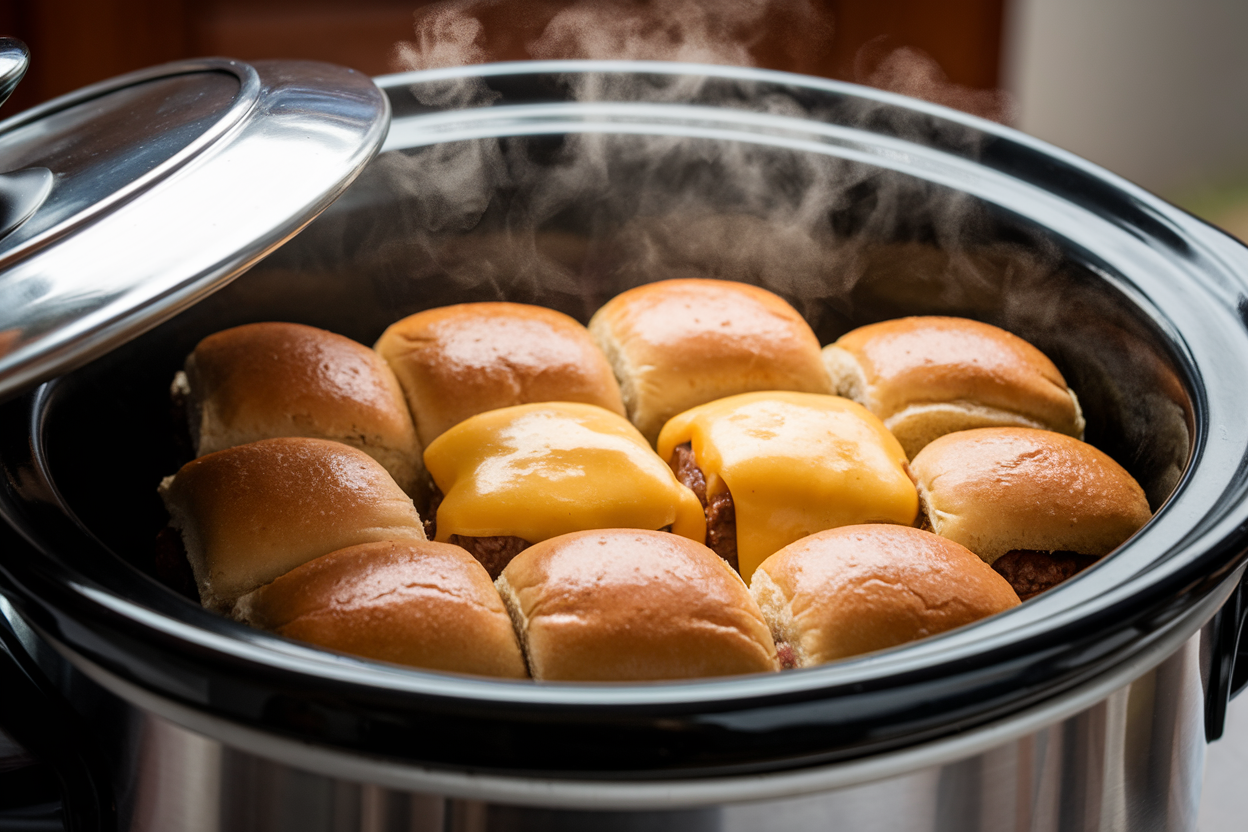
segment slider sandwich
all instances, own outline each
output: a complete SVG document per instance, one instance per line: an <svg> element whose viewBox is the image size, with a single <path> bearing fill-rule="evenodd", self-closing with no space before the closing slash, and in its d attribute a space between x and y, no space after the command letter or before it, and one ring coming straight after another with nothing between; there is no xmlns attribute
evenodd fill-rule
<svg viewBox="0 0 1248 832"><path fill-rule="evenodd" d="M680 279L647 284L622 293L605 304L592 318L588 328L610 361L620 385L629 417L647 439L653 443L664 424L679 412L731 395L760 390L783 390L827 394L832 391L816 337L803 318L786 301L766 290L748 284L704 279Z"/></svg>
<svg viewBox="0 0 1248 832"><path fill-rule="evenodd" d="M918 500L903 450L881 422L860 405L840 397L802 393L770 392L740 394L694 408L670 420L659 435L658 454L670 463L680 479L700 496L707 518L707 545L736 567L747 583L760 563L784 546L818 531L859 523L913 524L917 514Z"/></svg>
<svg viewBox="0 0 1248 832"><path fill-rule="evenodd" d="M463 549L452 545L417 541L383 541L348 547L309 561L239 599L232 614L238 620L283 636L362 657L434 670L524 679L527 671L508 613L483 567Z"/></svg>
<svg viewBox="0 0 1248 832"><path fill-rule="evenodd" d="M502 408L473 416L442 434L426 448L425 463L435 485L435 539L465 547L480 560L494 578L512 558L532 544L570 532L606 528L663 529L701 542L706 526L697 496L679 482L636 429L625 418L598 407L578 403L558 402Z"/></svg>
<svg viewBox="0 0 1248 832"><path fill-rule="evenodd" d="M258 323L228 329L201 340L174 380L174 396L185 403L190 436L197 457L263 439L279 437L310 437L338 441L355 447L377 460L403 489L411 493L421 475L420 448L403 394L392 371L374 351L341 335L295 323Z"/></svg>
<svg viewBox="0 0 1248 832"><path fill-rule="evenodd" d="M519 554L504 570L495 583L512 617L534 679L556 681L636 681L720 676L778 670L777 654L768 627L744 583L720 558L700 544L675 535L649 531L610 529L569 534L544 541Z"/></svg>
<svg viewBox="0 0 1248 832"><path fill-rule="evenodd" d="M461 304L419 312L390 325L374 346L394 370L404 391L422 443L426 446L451 427L478 413L522 404L555 401L579 402L598 406L624 416L619 388L609 365L583 325L560 312L537 306L501 302Z"/></svg>
<svg viewBox="0 0 1248 832"><path fill-rule="evenodd" d="M808 667L898 645L956 628L1018 605L1020 600L1007 581L971 552L956 543L918 529L892 525L854 525L821 532L792 543L764 561L756 571L750 589L770 627L783 668Z"/></svg>
<svg viewBox="0 0 1248 832"><path fill-rule="evenodd" d="M193 460L162 481L159 491L170 517L170 526L178 532L203 606L218 611L229 611L238 598L310 560L348 546L384 540L413 542L426 540L420 518L410 498L372 457L356 449L337 442L304 438L275 438L234 447Z"/></svg>
<svg viewBox="0 0 1248 832"><path fill-rule="evenodd" d="M911 462L926 523L935 533L967 547L1009 580L1023 601L1066 580L1121 545L1151 518L1150 508L1141 486L1107 454L1074 438L1049 431L1021 428L985 428L949 434L927 445Z"/></svg>
<svg viewBox="0 0 1248 832"><path fill-rule="evenodd" d="M947 433L974 428L1000 426L1047 429L1078 438L1083 437L1084 419L1076 396L1054 364L1034 346L1006 331L981 322L951 317L908 317L861 327L850 332L822 350L835 392L861 403L884 422L911 458L929 442Z"/></svg>

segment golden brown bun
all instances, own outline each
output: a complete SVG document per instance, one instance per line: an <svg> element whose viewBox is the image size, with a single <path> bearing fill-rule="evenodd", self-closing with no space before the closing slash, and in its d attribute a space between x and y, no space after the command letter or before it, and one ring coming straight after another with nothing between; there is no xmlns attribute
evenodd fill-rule
<svg viewBox="0 0 1248 832"><path fill-rule="evenodd" d="M751 589L779 647L792 667L806 667L895 646L950 630L1018 605L1020 601L1008 582L966 548L925 531L894 525L857 525L821 532L797 541L768 558L755 573Z"/></svg>
<svg viewBox="0 0 1248 832"><path fill-rule="evenodd" d="M1082 439L1084 420L1076 397L1054 364L1035 347L1007 331L977 321L948 317L909 317L856 328L822 351L835 391L866 406L895 434L910 458L937 437L954 431L991 426L1029 427L1052 430Z"/></svg>
<svg viewBox="0 0 1248 832"><path fill-rule="evenodd" d="M409 316L388 327L374 347L390 363L404 390L421 439L425 447L449 428L478 413L521 404L566 401L594 404L624 416L619 389L608 364L581 323L552 309L513 303L470 303L434 309Z"/></svg>
<svg viewBox="0 0 1248 832"><path fill-rule="evenodd" d="M574 681L631 681L704 677L778 670L776 652L768 628L742 580L723 560L701 544L669 533L615 529L573 533L545 541L522 552L506 567L495 583L512 617L534 679Z"/></svg>
<svg viewBox="0 0 1248 832"><path fill-rule="evenodd" d="M679 279L648 284L623 292L601 307L591 320L588 328L610 361L620 385L629 418L652 444L663 426L672 416L699 405L739 393L768 390L831 393L831 387L816 337L803 318L785 300L761 288L741 283L704 279Z"/></svg>
<svg viewBox="0 0 1248 832"><path fill-rule="evenodd" d="M381 463L400 486L411 494L422 472L421 450L399 383L383 359L366 346L331 332L295 323L258 323L228 329L203 339L186 360L184 374L175 383L187 396L191 435L198 456L271 437L306 437L336 440L360 449Z"/></svg>
<svg viewBox="0 0 1248 832"><path fill-rule="evenodd" d="M429 669L522 679L528 675L508 614L486 572L474 558L459 547L441 543L383 541L348 547L311 560L239 599L233 614L238 620L298 640L363 657Z"/></svg>
<svg viewBox="0 0 1248 832"><path fill-rule="evenodd" d="M922 505L934 532L965 546L990 564L1010 550L1068 551L1099 558L1116 548L1150 519L1151 513L1143 491L1133 478L1109 456L1090 445L1059 433L1025 428L986 428L950 434L931 443L910 462Z"/></svg>
<svg viewBox="0 0 1248 832"><path fill-rule="evenodd" d="M379 464L363 452L337 442L304 438L278 438L242 445L193 460L161 483L160 493L171 518L170 525L180 532L204 607L221 611L230 609L237 598L312 559L348 546L381 540L425 541L420 518L410 499Z"/></svg>

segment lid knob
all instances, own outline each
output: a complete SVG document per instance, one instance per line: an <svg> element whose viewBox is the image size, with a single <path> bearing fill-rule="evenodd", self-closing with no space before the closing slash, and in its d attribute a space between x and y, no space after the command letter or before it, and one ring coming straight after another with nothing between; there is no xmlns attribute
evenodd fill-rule
<svg viewBox="0 0 1248 832"><path fill-rule="evenodd" d="M25 44L19 40L5 37L0 39L0 106L6 101L14 89L24 76L29 64L29 51Z"/></svg>
<svg viewBox="0 0 1248 832"><path fill-rule="evenodd" d="M54 178L51 171L43 167L34 167L14 172L0 173L0 237L4 236L30 217L49 194ZM22 41L12 38L0 38L0 106L4 103L24 76L29 65L29 50Z"/></svg>

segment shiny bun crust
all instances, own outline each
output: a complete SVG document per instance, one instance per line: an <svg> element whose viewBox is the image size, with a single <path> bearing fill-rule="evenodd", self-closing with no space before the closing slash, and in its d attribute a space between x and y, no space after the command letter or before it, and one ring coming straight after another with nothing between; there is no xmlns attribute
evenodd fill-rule
<svg viewBox="0 0 1248 832"><path fill-rule="evenodd" d="M723 560L701 544L671 534L629 530L604 530L569 534L540 543L522 552L503 571L495 584L509 610L534 679L573 681L637 681L718 676L778 670L776 651L764 619L740 577Z"/></svg>
<svg viewBox="0 0 1248 832"><path fill-rule="evenodd" d="M604 305L592 318L588 328L610 361L620 385L629 417L652 444L667 419L692 407L735 394L765 390L828 393L832 390L815 335L801 316L785 300L761 288L741 283L704 279L679 279L648 284L623 292Z"/></svg>
<svg viewBox="0 0 1248 832"><path fill-rule="evenodd" d="M789 667L807 667L899 645L956 628L1019 605L1019 599L1006 580L964 547L929 533L908 527L885 525L857 525L821 532L797 541L768 558L757 570L750 588Z"/></svg>
<svg viewBox="0 0 1248 832"><path fill-rule="evenodd" d="M959 544L909 526L875 525L844 526L804 538L764 560L749 587L771 629L787 667L809 667L903 644L959 627L1018 605L1018 597L1004 578Z"/></svg>
<svg viewBox="0 0 1248 832"><path fill-rule="evenodd" d="M303 438L278 438L238 446L196 459L162 482L159 489L174 528L180 532L204 607L227 612L238 597L314 558L353 545L381 540L424 541L422 522L410 499L378 463L361 451L336 442Z"/></svg>
<svg viewBox="0 0 1248 832"><path fill-rule="evenodd" d="M383 541L350 547L313 559L239 599L233 614L240 621L287 637L358 656L428 669L512 678L527 678L527 670L507 612L486 572L476 560L460 547L440 543Z"/></svg>
<svg viewBox="0 0 1248 832"><path fill-rule="evenodd" d="M341 335L301 324L273 322L244 325L213 334L201 341L187 359L183 374L174 385L186 394L190 430L198 457L258 440L279 437L309 437L339 441L357 448L377 460L409 494L416 486L422 471L420 446L398 381L383 359L369 348Z"/></svg>
<svg viewBox="0 0 1248 832"><path fill-rule="evenodd" d="M977 321L946 317L908 317L865 326L849 332L822 352L836 392L859 402L883 420L911 457L931 441L947 433L980 427L1003 426L1047 429L1082 439L1084 422L1077 398L1053 363L1038 349L1007 331Z"/></svg>
<svg viewBox="0 0 1248 832"><path fill-rule="evenodd" d="M1099 558L1116 548L1147 522L1151 514L1144 492L1132 477L1107 454L1074 438L1048 431L1020 428L986 428L950 434L927 445L911 463L923 509L935 533L964 545L990 564L1010 550L1068 551Z"/></svg>
<svg viewBox="0 0 1248 832"><path fill-rule="evenodd" d="M414 314L388 327L374 347L389 362L404 390L422 442L426 446L448 429L475 414L510 406L553 401L568 401L597 405L623 416L624 410L618 385L606 360L582 325L567 315L543 307L501 302L453 305Z"/></svg>

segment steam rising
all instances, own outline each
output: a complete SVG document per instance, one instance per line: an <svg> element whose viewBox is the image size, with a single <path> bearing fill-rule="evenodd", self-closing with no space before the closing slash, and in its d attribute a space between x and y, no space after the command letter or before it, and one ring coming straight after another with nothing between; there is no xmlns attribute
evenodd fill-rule
<svg viewBox="0 0 1248 832"><path fill-rule="evenodd" d="M937 62L921 50L904 46L887 51L881 50L882 43L870 42L860 49L855 61L856 80L868 85L940 104L1004 123L1013 122L1013 101L1006 91L996 89L976 89L952 83Z"/></svg>
<svg viewBox="0 0 1248 832"><path fill-rule="evenodd" d="M761 24L770 4L767 0L740 0L718 4L701 3L696 0L676 0L647 7L628 2L586 2L582 0L557 14L530 49L535 58L561 58L661 60L748 65L753 63L743 32L749 27Z"/></svg>
<svg viewBox="0 0 1248 832"><path fill-rule="evenodd" d="M400 70L418 70L480 63L487 60L486 52L480 44L484 29L480 20L464 12L471 2L439 4L430 7L416 22L416 41L398 43L395 48L395 62Z"/></svg>
<svg viewBox="0 0 1248 832"><path fill-rule="evenodd" d="M524 58L661 60L754 66L751 50L766 34L769 21L780 19L800 31L806 40L817 46L831 37L831 20L807 0L662 0L577 0L571 3L522 3L524 20L508 17L506 0L448 0L420 9L415 16L415 40L397 44L394 57L397 70L466 65L491 60ZM524 34L527 27L529 37L518 44L506 42L504 29Z"/></svg>
<svg viewBox="0 0 1248 832"><path fill-rule="evenodd" d="M490 138L439 144L381 157L366 173L402 207L403 232L378 234L376 245L397 270L394 304L416 311L401 286L435 280L455 287L458 299L508 299L552 305L584 320L610 296L633 285L669 277L704 276L758 283L791 299L828 341L853 322L899 314L876 298L872 275L895 272L897 260L920 265L906 280L928 308L972 314L985 286L1001 292L999 242L983 244L982 207L962 193L834 156L782 150L763 143L706 140L659 130L650 135L590 131L535 138ZM507 58L661 59L749 66L770 22L780 19L817 39L831 37L831 21L806 0L738 0L712 4L694 0L586 0L526 4L523 20L501 0L450 0L423 8L416 15L414 40L397 45L394 58L403 69L423 69ZM863 125L974 155L979 132L866 100L816 100L784 85L690 75L664 76L633 73L569 73L536 95L539 100L676 103L745 109L826 122ZM999 94L952 86L932 60L914 49L883 50L871 43L858 68L874 84L983 112L1003 109ZM472 74L456 81L414 83L411 94L427 107L458 109L495 104L503 93ZM1012 260L1012 302L1028 303L1017 275L1048 272L1053 263L1033 250Z"/></svg>

